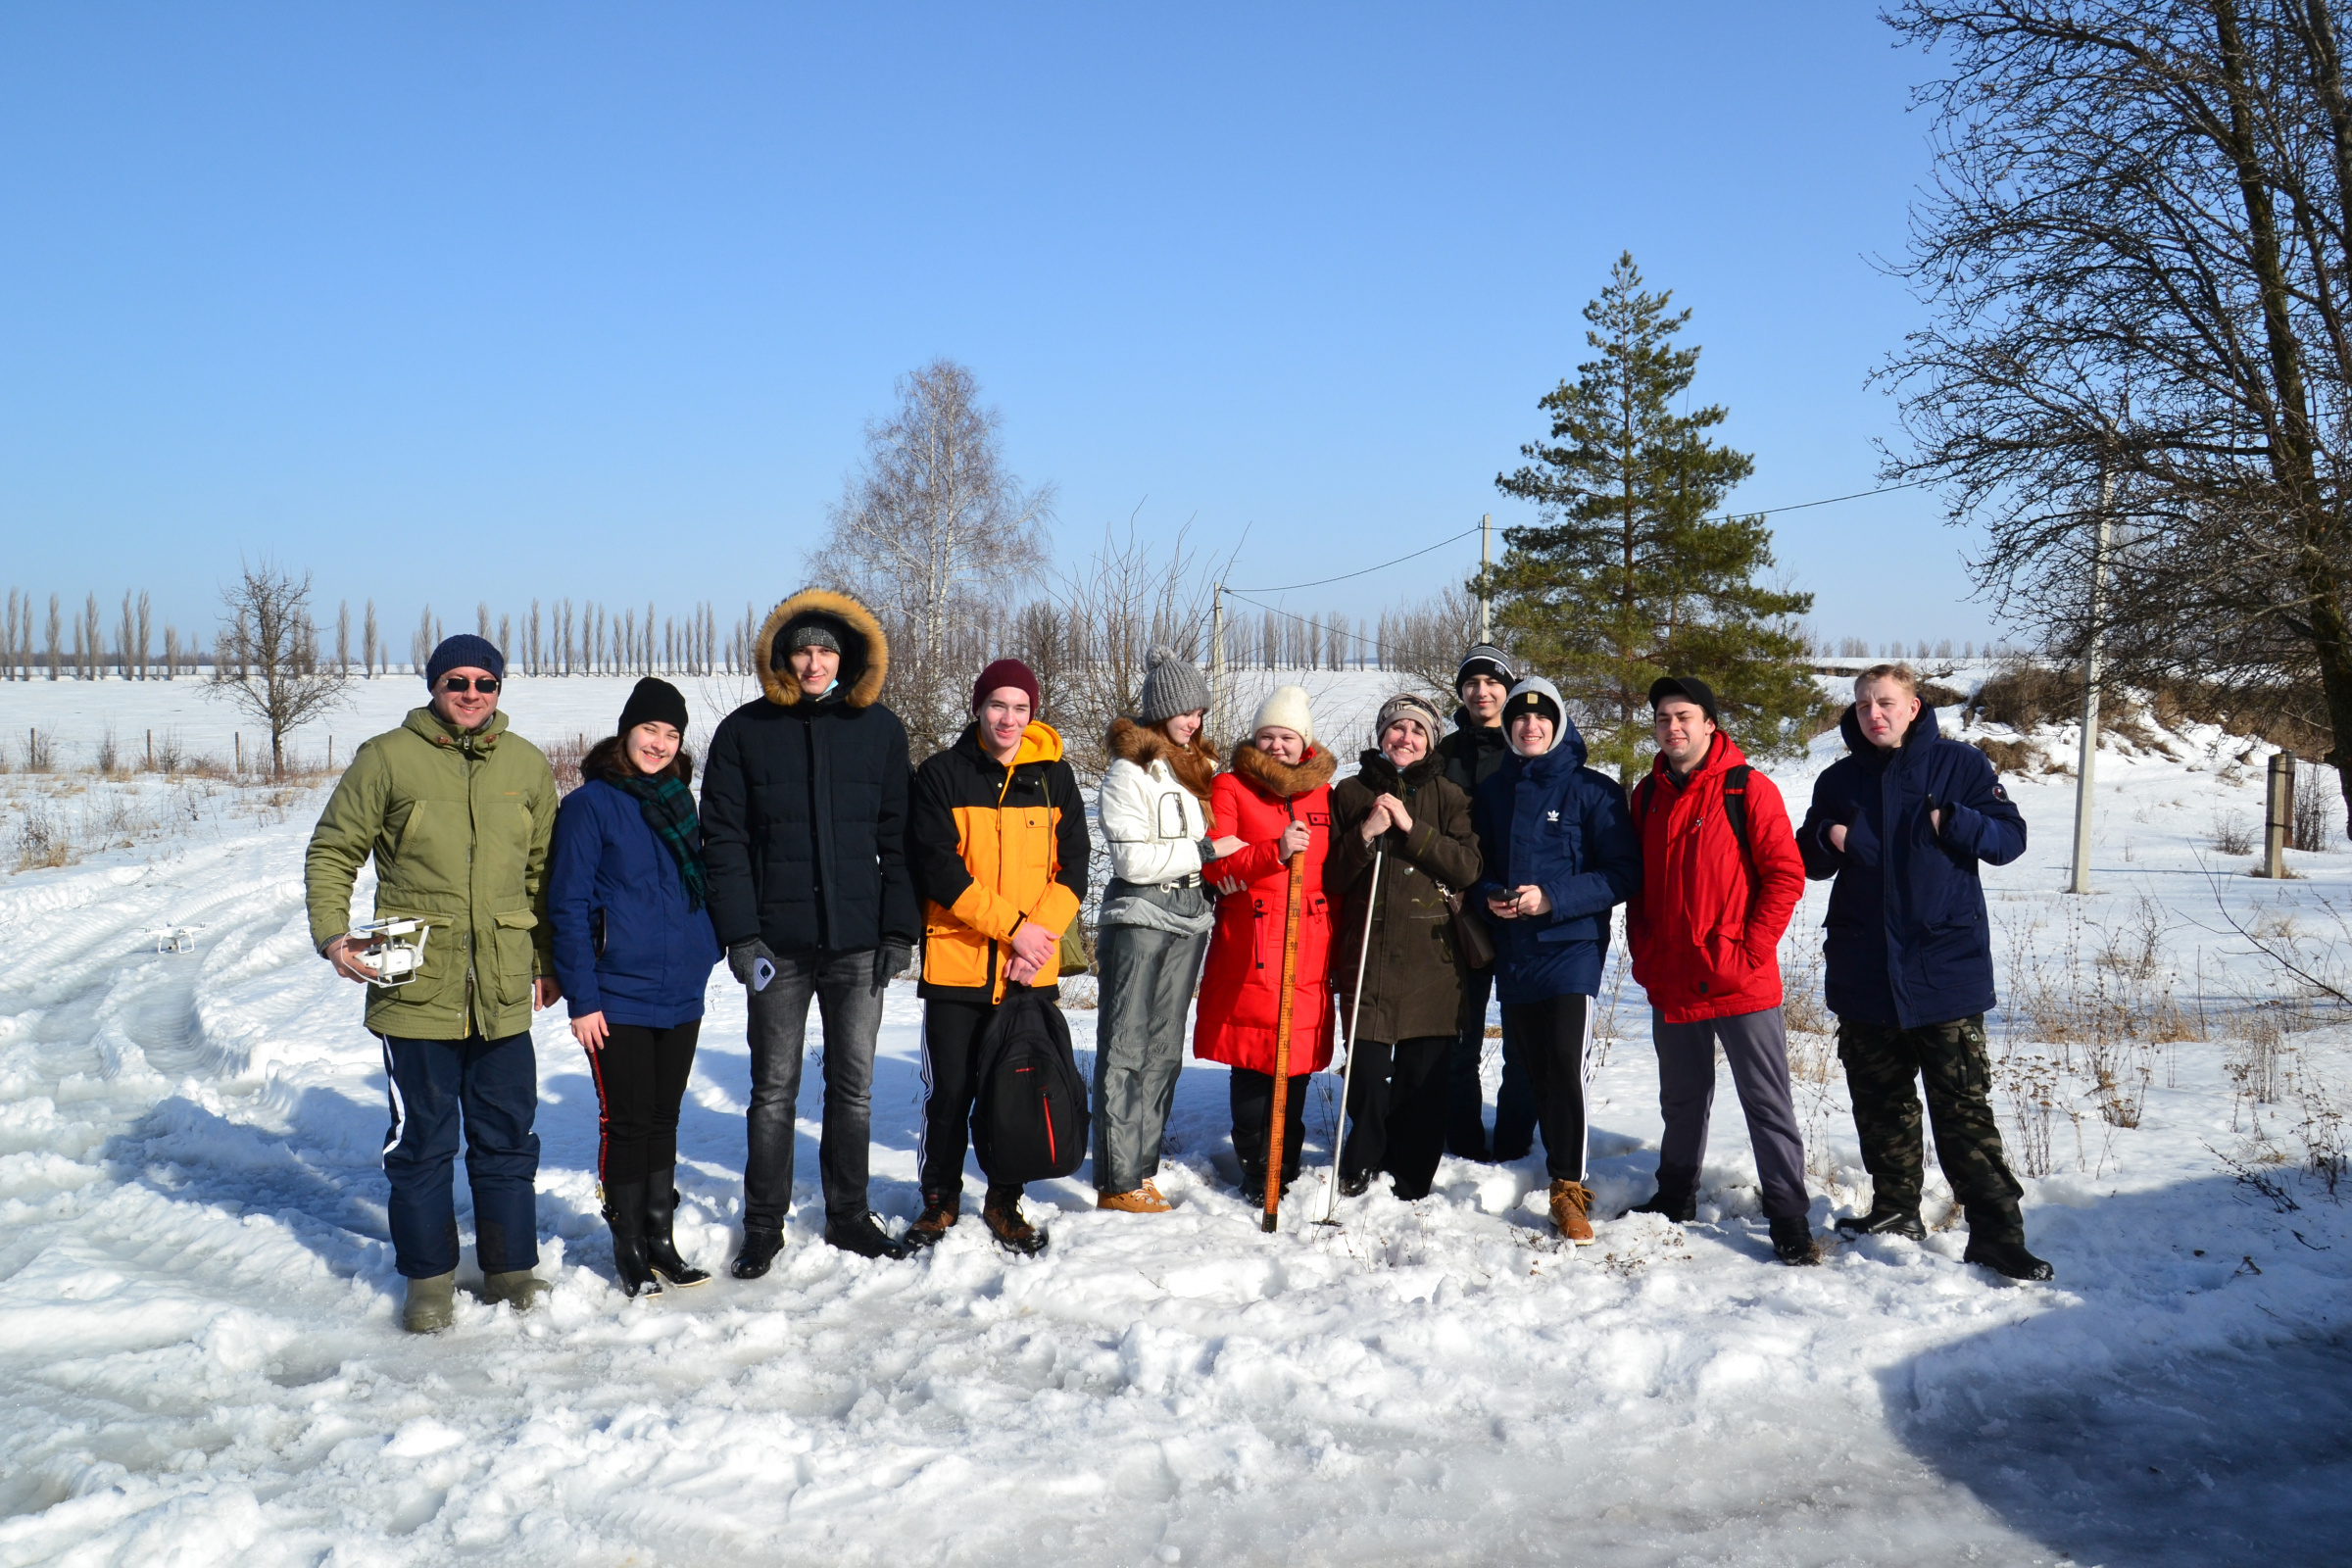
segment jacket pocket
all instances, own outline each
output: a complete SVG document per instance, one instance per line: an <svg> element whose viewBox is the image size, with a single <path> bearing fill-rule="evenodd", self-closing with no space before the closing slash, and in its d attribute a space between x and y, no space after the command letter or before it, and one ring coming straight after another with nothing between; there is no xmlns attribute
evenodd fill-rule
<svg viewBox="0 0 2352 1568"><path fill-rule="evenodd" d="M535 914L526 909L495 914L495 975L478 977L500 1004L512 1006L528 1003L535 970L535 949L532 933L538 924Z"/></svg>

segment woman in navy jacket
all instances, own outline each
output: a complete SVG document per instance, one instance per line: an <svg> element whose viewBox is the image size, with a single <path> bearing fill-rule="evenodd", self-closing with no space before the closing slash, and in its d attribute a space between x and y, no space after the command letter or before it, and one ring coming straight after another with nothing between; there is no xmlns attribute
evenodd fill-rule
<svg viewBox="0 0 2352 1568"><path fill-rule="evenodd" d="M672 1238L677 1119L697 1042L708 976L722 955L707 907L707 877L702 835L691 791L692 758L681 748L689 714L681 693L650 676L637 684L621 713L617 734L599 743L581 761L583 783L563 802L555 827L549 883L555 967L570 1010L572 1031L588 1054L600 1102L599 1175L619 1281L628 1296L704 1283L710 1276L679 1257Z"/></svg>
<svg viewBox="0 0 2352 1568"><path fill-rule="evenodd" d="M1641 886L1640 853L1624 790L1616 781L1583 766L1588 751L1549 681L1532 676L1513 687L1501 710L1512 755L1476 789L1472 814L1486 875L1472 892L1489 913L1497 953L1494 976L1507 1031L1520 1042L1532 1077L1549 1174L1551 1215L1564 1238L1581 1245L1593 1240L1586 1177L1586 1078L1592 998L1597 992L1610 937L1612 909Z"/></svg>
<svg viewBox="0 0 2352 1568"><path fill-rule="evenodd" d="M1910 668L1890 663L1863 671L1839 727L1849 754L1821 773L1796 842L1811 879L1835 877L1826 923L1825 1001L1838 1018L1838 1052L1848 1079L1865 1167L1873 1177L1873 1209L1838 1222L1843 1232L1922 1239L1923 1148L1918 1085L1923 1079L1940 1163L1966 1212L1970 1233L1965 1258L2019 1279L2049 1279L2053 1268L2026 1250L2019 1202L2023 1190L2008 1168L1987 1094L1990 1076L1983 1015L1995 1002L1989 927L1978 866L2010 863L2027 848L2026 823L1984 757L1972 747L1939 736L1934 708L1923 706Z"/></svg>

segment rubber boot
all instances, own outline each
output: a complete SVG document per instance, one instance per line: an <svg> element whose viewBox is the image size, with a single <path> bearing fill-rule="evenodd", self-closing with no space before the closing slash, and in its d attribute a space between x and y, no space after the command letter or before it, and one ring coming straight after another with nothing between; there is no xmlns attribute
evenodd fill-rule
<svg viewBox="0 0 2352 1568"><path fill-rule="evenodd" d="M455 1270L440 1275L408 1279L403 1313L403 1328L410 1333L437 1333L450 1327L454 1321Z"/></svg>
<svg viewBox="0 0 2352 1568"><path fill-rule="evenodd" d="M651 1171L646 1184L644 1209L645 1255L650 1268L671 1287L688 1288L708 1282L710 1274L690 1264L677 1252L672 1236L678 1195L674 1187L674 1167Z"/></svg>
<svg viewBox="0 0 2352 1568"><path fill-rule="evenodd" d="M530 1311L537 1304L547 1290L547 1285L528 1269L484 1274L483 1298L493 1303L506 1302L517 1313Z"/></svg>
<svg viewBox="0 0 2352 1568"><path fill-rule="evenodd" d="M627 1297L662 1294L662 1284L655 1276L648 1259L645 1227L647 1184L642 1180L606 1186L604 1215L611 1230L617 1282Z"/></svg>

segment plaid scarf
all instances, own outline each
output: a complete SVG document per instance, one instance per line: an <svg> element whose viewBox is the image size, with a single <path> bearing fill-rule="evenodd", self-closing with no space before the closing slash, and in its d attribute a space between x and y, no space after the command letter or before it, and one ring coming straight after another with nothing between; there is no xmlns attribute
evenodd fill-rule
<svg viewBox="0 0 2352 1568"><path fill-rule="evenodd" d="M670 775L654 778L638 775L612 779L612 784L639 800L643 819L670 853L677 865L690 909L704 909L707 899L707 870L701 850L699 821L693 797L686 785Z"/></svg>

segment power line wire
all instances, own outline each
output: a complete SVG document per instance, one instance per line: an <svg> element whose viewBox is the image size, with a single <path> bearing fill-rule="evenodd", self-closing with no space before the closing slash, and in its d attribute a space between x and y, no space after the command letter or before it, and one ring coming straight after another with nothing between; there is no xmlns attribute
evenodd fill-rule
<svg viewBox="0 0 2352 1568"><path fill-rule="evenodd" d="M1228 587L1225 591L1237 597L1247 593L1280 593L1323 586L1370 574L1434 552L1481 531L1475 526L1404 556L1348 573L1291 585L1253 587L1246 590ZM1761 516L1813 508L1921 487L1935 481L1923 479L1865 491L1758 511L1729 511L1711 514L1699 520L1719 520L1735 516Z"/></svg>
<svg viewBox="0 0 2352 1568"><path fill-rule="evenodd" d="M1274 587L1255 587L1246 590L1227 588L1225 592L1238 596L1243 593L1278 593L1321 586L1375 572L1433 552L1481 531L1477 525L1402 557L1355 571L1309 582Z"/></svg>

